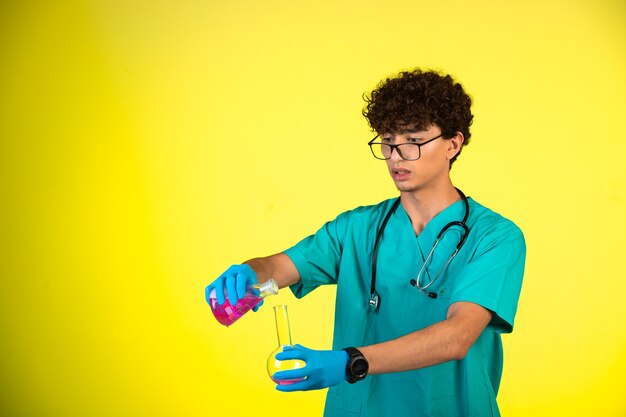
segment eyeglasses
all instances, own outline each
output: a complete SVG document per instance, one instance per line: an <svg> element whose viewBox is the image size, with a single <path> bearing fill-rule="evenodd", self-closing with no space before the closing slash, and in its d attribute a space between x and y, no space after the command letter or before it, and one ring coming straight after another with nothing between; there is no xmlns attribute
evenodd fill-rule
<svg viewBox="0 0 626 417"><path fill-rule="evenodd" d="M403 160L418 160L421 156L421 147L443 136L443 133L422 143L410 143L392 144L374 141L381 135L378 135L371 140L368 144L375 158L382 160L389 160L394 149Z"/></svg>

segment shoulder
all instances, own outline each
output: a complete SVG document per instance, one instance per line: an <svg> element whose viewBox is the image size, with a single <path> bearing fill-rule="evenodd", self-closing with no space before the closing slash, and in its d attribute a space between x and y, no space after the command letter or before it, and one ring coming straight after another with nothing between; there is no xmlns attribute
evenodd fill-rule
<svg viewBox="0 0 626 417"><path fill-rule="evenodd" d="M371 221L384 216L392 209L393 205L397 200L399 198L394 197L372 205L368 205L360 206L344 212L337 216L336 220L341 221L352 222Z"/></svg>
<svg viewBox="0 0 626 417"><path fill-rule="evenodd" d="M340 235L361 235L371 229L376 229L377 227L392 208L397 198L388 199L376 204L360 206L350 210L341 213L333 220L327 223L326 227L331 227Z"/></svg>
<svg viewBox="0 0 626 417"><path fill-rule="evenodd" d="M500 214L484 206L472 199L469 199L470 209L470 215L468 220L468 224L475 238L478 237L490 241L497 241L501 243L506 242L519 241L524 245L524 236L522 231L514 222Z"/></svg>

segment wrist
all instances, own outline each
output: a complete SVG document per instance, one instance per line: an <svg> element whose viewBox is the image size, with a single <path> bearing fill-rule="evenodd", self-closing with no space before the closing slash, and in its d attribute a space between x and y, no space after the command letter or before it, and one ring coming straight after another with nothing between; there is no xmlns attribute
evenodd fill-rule
<svg viewBox="0 0 626 417"><path fill-rule="evenodd" d="M341 350L347 353L348 358L346 365L346 379L350 384L363 380L367 376L369 369L369 364L362 352L357 349L353 347L348 347Z"/></svg>

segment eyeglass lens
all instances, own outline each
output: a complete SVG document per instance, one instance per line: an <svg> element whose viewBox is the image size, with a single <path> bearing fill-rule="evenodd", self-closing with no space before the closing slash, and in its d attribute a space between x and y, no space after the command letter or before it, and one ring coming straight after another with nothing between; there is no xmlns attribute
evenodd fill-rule
<svg viewBox="0 0 626 417"><path fill-rule="evenodd" d="M392 152L392 148L396 148L396 150L401 158L409 160L414 160L419 159L420 155L420 147L416 144L408 143L391 146L389 144L373 143L370 145L375 157L381 159L390 159Z"/></svg>

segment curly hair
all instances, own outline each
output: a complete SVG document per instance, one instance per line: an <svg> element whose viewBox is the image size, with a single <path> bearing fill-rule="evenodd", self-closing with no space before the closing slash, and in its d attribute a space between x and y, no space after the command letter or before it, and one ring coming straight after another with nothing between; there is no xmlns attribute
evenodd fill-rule
<svg viewBox="0 0 626 417"><path fill-rule="evenodd" d="M418 68L411 71L400 72L397 76L381 81L368 97L365 93L364 98L367 104L362 112L373 131L380 133L394 133L410 127L419 130L428 129L432 124L441 128L443 139L450 139L459 131L464 135L464 142L461 149L468 144L471 136L469 128L473 120L471 109L472 100L464 90L461 84L457 82L449 75L442 75L434 71L423 71ZM450 166L454 162L461 151L450 161Z"/></svg>

